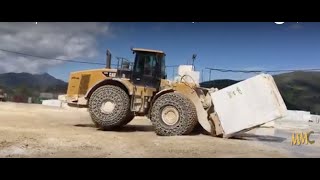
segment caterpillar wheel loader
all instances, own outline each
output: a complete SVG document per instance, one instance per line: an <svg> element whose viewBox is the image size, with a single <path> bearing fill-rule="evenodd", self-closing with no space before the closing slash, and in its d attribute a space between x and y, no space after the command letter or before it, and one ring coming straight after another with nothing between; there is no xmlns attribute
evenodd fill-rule
<svg viewBox="0 0 320 180"><path fill-rule="evenodd" d="M162 51L146 49L133 48L132 51L135 55L133 63L123 58L118 58L118 63L117 68L111 69L111 54L108 49L106 56L106 68L73 72L70 75L66 99L69 104L74 105L87 107L92 120L95 125L102 129L109 130L121 127L127 124L136 116L147 116L151 121L157 135L164 136L185 135L190 133L199 123L207 133L216 136L224 136L225 133L220 120L219 116L216 111L212 99L212 94L218 89L212 88L202 88L195 82L185 80L186 76L179 77L179 81L168 81L165 69L165 60L166 54Z"/></svg>

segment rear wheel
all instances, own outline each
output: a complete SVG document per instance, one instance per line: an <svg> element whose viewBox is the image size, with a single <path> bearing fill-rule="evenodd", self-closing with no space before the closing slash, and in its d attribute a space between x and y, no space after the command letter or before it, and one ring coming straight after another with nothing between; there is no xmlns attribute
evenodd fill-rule
<svg viewBox="0 0 320 180"><path fill-rule="evenodd" d="M153 105L151 112L151 121L155 128L155 130L158 135L165 136L184 135L188 134L193 130L197 123L197 118L196 109L193 103L189 99L182 95L177 93L168 93L161 96L157 99Z"/></svg>
<svg viewBox="0 0 320 180"><path fill-rule="evenodd" d="M111 85L106 85L100 87L94 91L89 100L89 112L93 122L97 127L108 130L116 127L120 127L125 125L131 121L134 117L132 112L130 112L130 100L128 94L124 90L119 87Z"/></svg>

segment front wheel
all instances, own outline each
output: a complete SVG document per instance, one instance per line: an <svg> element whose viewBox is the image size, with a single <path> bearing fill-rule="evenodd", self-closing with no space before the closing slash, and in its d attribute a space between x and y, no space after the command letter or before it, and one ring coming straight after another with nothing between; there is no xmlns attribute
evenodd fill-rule
<svg viewBox="0 0 320 180"><path fill-rule="evenodd" d="M155 128L156 134L163 136L167 136L184 135L188 134L193 130L197 123L197 116L196 109L192 101L187 98L181 94L177 93L168 93L159 97L154 103L151 112L151 121Z"/></svg>

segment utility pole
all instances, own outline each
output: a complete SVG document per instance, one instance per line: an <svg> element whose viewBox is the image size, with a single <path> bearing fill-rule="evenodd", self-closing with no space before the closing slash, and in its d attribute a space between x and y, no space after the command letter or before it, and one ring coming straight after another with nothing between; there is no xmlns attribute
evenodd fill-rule
<svg viewBox="0 0 320 180"><path fill-rule="evenodd" d="M173 82L175 78L175 67L172 67L173 71L173 76L172 74L173 78Z"/></svg>
<svg viewBox="0 0 320 180"><path fill-rule="evenodd" d="M195 70L194 63L195 60L197 56L196 54L193 54L192 59L192 64L193 70Z"/></svg>
<svg viewBox="0 0 320 180"><path fill-rule="evenodd" d="M211 81L211 68L209 71L209 81Z"/></svg>
<svg viewBox="0 0 320 180"><path fill-rule="evenodd" d="M204 80L204 70L202 68L201 81L202 83Z"/></svg>

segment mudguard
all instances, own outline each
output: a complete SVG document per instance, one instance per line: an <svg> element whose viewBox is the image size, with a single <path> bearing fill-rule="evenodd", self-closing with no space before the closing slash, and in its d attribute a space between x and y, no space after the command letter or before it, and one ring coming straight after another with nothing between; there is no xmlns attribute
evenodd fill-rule
<svg viewBox="0 0 320 180"><path fill-rule="evenodd" d="M109 84L108 82L117 81L115 82L122 84L128 91L130 96L131 94L132 96L133 91L132 93L132 88L130 88L130 86L127 82L117 78L113 78L111 79L105 79L101 81L98 82L88 90L85 96L86 99L88 99L93 91L93 90L102 85ZM110 84L112 84L111 82Z"/></svg>

